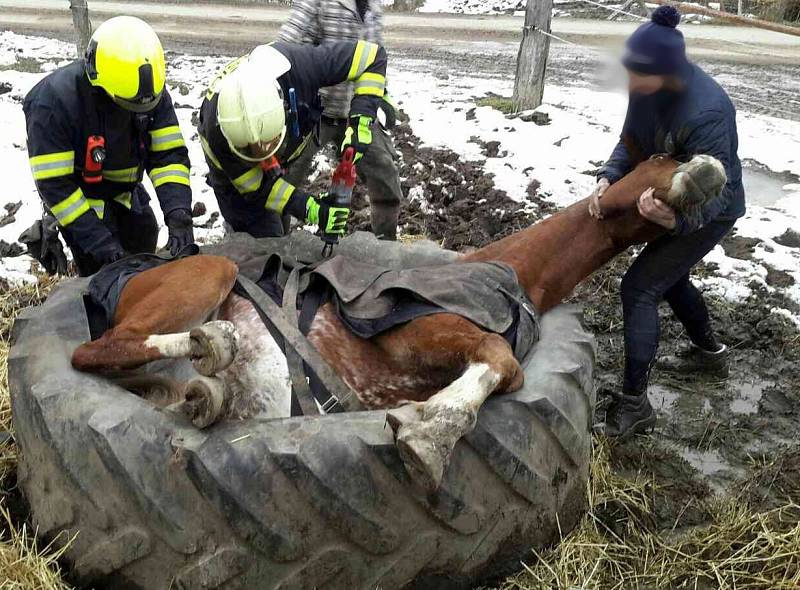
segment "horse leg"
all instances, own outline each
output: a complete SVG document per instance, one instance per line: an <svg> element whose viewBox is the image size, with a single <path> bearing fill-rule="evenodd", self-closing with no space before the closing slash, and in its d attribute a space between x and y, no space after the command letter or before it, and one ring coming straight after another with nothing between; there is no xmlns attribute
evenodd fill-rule
<svg viewBox="0 0 800 590"><path fill-rule="evenodd" d="M80 345L73 353L72 364L76 370L94 371L132 369L152 361L166 358L199 357L195 365L201 373L218 370L234 354L236 334L229 322L214 322L188 332L187 330L209 318L228 296L238 273L237 265L225 258L212 256L196 256L175 261L143 272L131 279L123 289L114 318L114 325L97 340Z"/></svg>
<svg viewBox="0 0 800 590"><path fill-rule="evenodd" d="M499 335L485 332L464 318L447 314L438 314L418 319L387 334L381 345L388 350L400 350L425 368L462 371L460 376L424 402L414 402L388 412L387 419L394 432L399 453L411 477L429 491L433 491L440 485L451 454L457 442L474 428L481 405L492 393L519 389L522 385L524 374L508 343Z"/></svg>

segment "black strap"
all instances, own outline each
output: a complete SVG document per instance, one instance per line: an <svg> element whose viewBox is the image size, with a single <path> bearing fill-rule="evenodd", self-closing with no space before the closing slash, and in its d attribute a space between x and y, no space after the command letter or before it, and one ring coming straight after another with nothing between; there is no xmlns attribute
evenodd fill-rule
<svg viewBox="0 0 800 590"><path fill-rule="evenodd" d="M307 380L303 359L292 346L286 346L284 350L292 386L293 404L294 406L295 398L302 414L307 416L320 414ZM286 319L293 324L298 316L296 303L299 287L299 273L296 267L290 274L285 285L283 295L283 310Z"/></svg>
<svg viewBox="0 0 800 590"><path fill-rule="evenodd" d="M323 411L330 412L339 407L347 411L357 411L363 409L354 393L333 370L304 336L296 325L296 321L290 322L285 315L283 310L253 282L240 274L237 280L238 284L250 300L282 336L286 353L292 348L301 357L307 367L319 381L324 384L324 388L330 395L329 399L317 399L323 407Z"/></svg>

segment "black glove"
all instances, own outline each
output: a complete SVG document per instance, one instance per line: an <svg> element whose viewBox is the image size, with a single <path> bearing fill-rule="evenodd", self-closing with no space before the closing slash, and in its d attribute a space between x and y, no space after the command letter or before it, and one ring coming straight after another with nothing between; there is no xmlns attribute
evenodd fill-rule
<svg viewBox="0 0 800 590"><path fill-rule="evenodd" d="M92 257L103 266L116 261L126 256L126 253L116 240L114 242L105 247L96 250L92 252Z"/></svg>
<svg viewBox="0 0 800 590"><path fill-rule="evenodd" d="M397 123L397 105L390 96L386 90L378 106L379 110L382 111L385 117L385 122L383 123L383 127L388 130L393 129Z"/></svg>
<svg viewBox="0 0 800 590"><path fill-rule="evenodd" d="M39 261L49 275L66 275L68 264L58 233L56 218L47 212L41 220L37 220L34 224L20 235L19 241L26 245L29 254Z"/></svg>
<svg viewBox="0 0 800 590"><path fill-rule="evenodd" d="M190 211L185 209L177 209L172 211L167 215L165 220L168 230L169 239L166 246L169 250L171 255L175 256L187 245L194 243L193 226L192 216Z"/></svg>

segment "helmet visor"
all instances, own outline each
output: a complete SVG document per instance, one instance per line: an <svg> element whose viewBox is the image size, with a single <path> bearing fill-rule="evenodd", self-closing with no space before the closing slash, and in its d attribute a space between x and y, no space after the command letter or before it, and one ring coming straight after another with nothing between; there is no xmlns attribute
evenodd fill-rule
<svg viewBox="0 0 800 590"><path fill-rule="evenodd" d="M160 101L162 95L160 92L157 96L150 95L138 97L131 99L126 99L116 96L112 97L116 104L129 111L137 113L146 113L151 111L156 108Z"/></svg>
<svg viewBox="0 0 800 590"><path fill-rule="evenodd" d="M163 86L156 88L153 66L148 63L141 65L138 69L138 90L135 96L124 98L115 93L112 95L115 102L127 110L137 113L145 113L154 109L158 104L161 98Z"/></svg>

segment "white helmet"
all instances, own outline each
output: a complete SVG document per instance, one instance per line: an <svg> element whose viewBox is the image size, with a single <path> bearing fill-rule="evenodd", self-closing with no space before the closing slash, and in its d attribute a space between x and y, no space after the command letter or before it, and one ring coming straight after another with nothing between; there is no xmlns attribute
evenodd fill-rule
<svg viewBox="0 0 800 590"><path fill-rule="evenodd" d="M286 117L282 92L277 79L292 67L287 58L270 45L262 45L255 48L252 53L240 62L237 67L220 81L217 111L217 117L221 130L233 152L242 159L253 162L266 160L277 152L286 134Z"/></svg>

